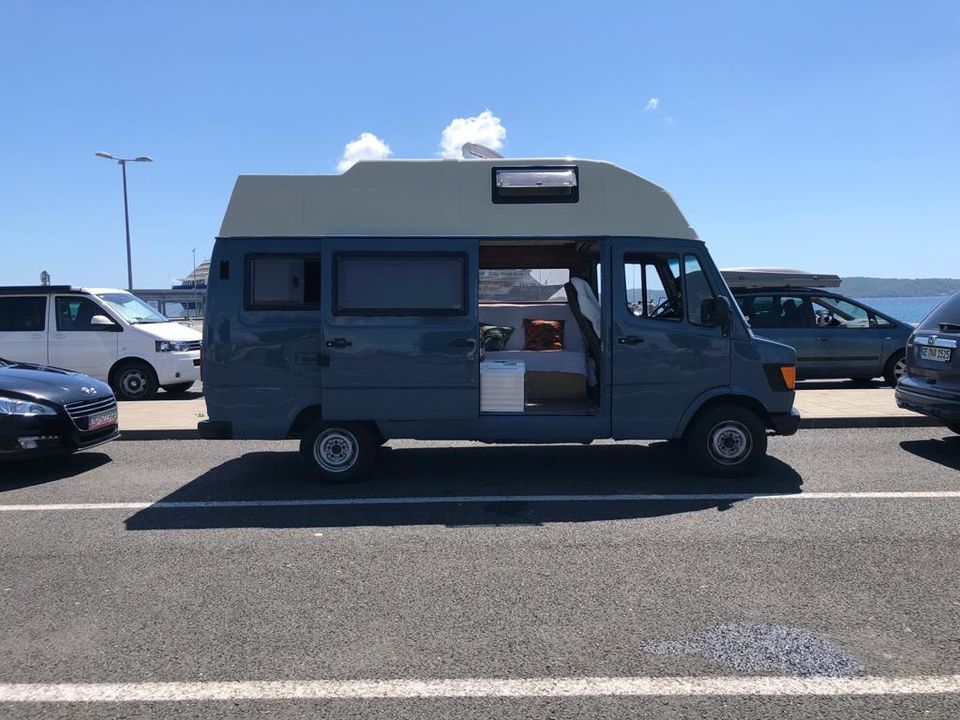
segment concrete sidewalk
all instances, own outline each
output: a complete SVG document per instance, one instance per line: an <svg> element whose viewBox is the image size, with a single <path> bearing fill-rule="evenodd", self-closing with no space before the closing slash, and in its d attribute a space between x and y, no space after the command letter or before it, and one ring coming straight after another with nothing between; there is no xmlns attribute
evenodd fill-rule
<svg viewBox="0 0 960 720"><path fill-rule="evenodd" d="M797 391L795 405L802 417L801 428L923 427L939 425L933 419L896 407L893 389L877 385L861 388L852 388L849 383L806 383ZM162 394L152 401L119 403L120 428L125 439L189 439L197 437L196 424L207 417L204 399L200 393L188 393L180 398L169 400Z"/></svg>

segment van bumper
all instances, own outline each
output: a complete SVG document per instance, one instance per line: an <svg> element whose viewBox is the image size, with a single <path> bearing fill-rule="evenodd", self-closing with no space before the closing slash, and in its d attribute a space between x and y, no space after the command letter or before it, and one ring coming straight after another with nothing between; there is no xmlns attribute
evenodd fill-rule
<svg viewBox="0 0 960 720"><path fill-rule="evenodd" d="M801 417L796 408L793 408L787 413L770 414L771 423L775 434L780 435L787 436L795 434L799 427Z"/></svg>
<svg viewBox="0 0 960 720"><path fill-rule="evenodd" d="M223 440L233 439L232 425L230 421L203 420L198 423L198 433L200 437L204 439Z"/></svg>

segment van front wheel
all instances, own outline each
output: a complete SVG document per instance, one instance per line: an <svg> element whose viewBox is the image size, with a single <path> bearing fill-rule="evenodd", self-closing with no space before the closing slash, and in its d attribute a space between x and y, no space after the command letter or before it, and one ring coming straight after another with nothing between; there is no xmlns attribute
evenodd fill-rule
<svg viewBox="0 0 960 720"><path fill-rule="evenodd" d="M374 460L377 442L373 434L362 424L350 423L333 423L316 421L307 427L300 442L300 455L306 471L311 477L328 482L346 482L359 478L371 468Z"/></svg>
<svg viewBox="0 0 960 720"><path fill-rule="evenodd" d="M686 438L689 453L696 465L705 473L717 477L739 477L752 473L766 453L767 447L766 429L757 414L745 407L733 404L724 404L707 409L696 418L689 429Z"/></svg>
<svg viewBox="0 0 960 720"><path fill-rule="evenodd" d="M156 375L152 368L146 363L134 361L123 364L114 372L112 385L114 392L118 399L127 400L144 400L153 398L158 390L158 383Z"/></svg>

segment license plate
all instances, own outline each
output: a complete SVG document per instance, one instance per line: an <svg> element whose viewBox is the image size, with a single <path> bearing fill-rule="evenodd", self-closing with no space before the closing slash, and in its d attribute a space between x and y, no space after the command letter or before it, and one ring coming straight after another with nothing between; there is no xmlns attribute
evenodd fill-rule
<svg viewBox="0 0 960 720"><path fill-rule="evenodd" d="M952 352L952 348L932 347L919 346L918 351L918 355L920 359L937 362L950 362Z"/></svg>
<svg viewBox="0 0 960 720"><path fill-rule="evenodd" d="M91 415L88 419L88 430L95 430L107 426L117 424L117 413L116 408Z"/></svg>

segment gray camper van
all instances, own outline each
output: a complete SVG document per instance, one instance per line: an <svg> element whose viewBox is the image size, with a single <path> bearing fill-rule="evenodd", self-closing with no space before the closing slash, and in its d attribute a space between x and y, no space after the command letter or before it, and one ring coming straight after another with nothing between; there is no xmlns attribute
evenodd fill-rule
<svg viewBox="0 0 960 720"><path fill-rule="evenodd" d="M203 438L300 439L302 459L312 475L331 480L353 478L372 466L377 446L392 438L477 440L490 442L583 443L598 439L686 439L692 458L709 474L734 477L751 471L766 453L767 433L793 434L800 420L793 406L796 355L793 348L754 336L705 248L665 190L612 164L585 159L488 159L362 161L341 176L241 176L237 180L212 257L204 331L203 377L209 418L198 426Z"/></svg>

